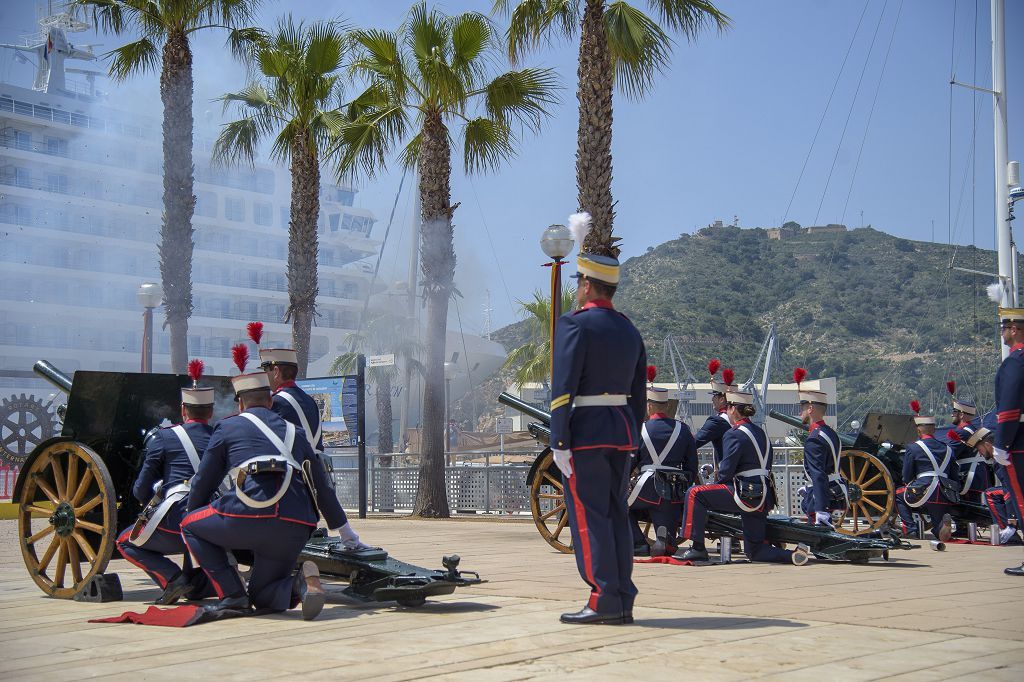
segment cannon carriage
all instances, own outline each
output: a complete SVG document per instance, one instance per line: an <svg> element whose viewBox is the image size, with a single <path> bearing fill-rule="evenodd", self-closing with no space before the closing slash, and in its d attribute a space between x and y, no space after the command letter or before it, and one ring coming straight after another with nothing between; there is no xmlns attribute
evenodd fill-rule
<svg viewBox="0 0 1024 682"><path fill-rule="evenodd" d="M508 393L500 393L498 401L536 420L528 425L528 431L546 447L533 463L527 477L530 493L531 513L539 533L550 546L563 553L571 553L573 549L567 526L568 518L565 507L563 484L548 444L550 436L550 414ZM767 538L778 545L803 544L818 558L862 563L871 558L887 558L891 549L910 549L911 545L878 532L882 524L876 523L870 527L861 521L854 530L839 529L835 532L786 517L770 517L767 526ZM882 495L887 495L884 506L879 502L873 503L892 514L895 496L887 494L893 481L888 466L876 456L862 450L843 461L854 468L854 477L868 494L861 494L858 500L882 500ZM737 540L742 538L742 526L739 515L710 511L706 532L712 538L727 536ZM873 537L860 537L871 532Z"/></svg>
<svg viewBox="0 0 1024 682"><path fill-rule="evenodd" d="M122 598L119 582L103 575L113 554L118 532L134 523L142 507L131 491L143 461L148 433L180 420L180 389L193 385L186 375L77 371L73 380L43 360L33 368L68 396L61 435L42 442L29 454L15 484L14 498L18 503L19 543L24 562L33 581L49 596L106 601ZM457 570L460 560L457 555L443 557L443 569L426 569L396 560L382 549L347 551L339 539L317 531L297 559L316 562L323 577L348 582L347 595L363 601L396 601L403 606L420 606L427 597L452 593L456 588L483 582L475 572ZM215 389L214 421L238 412L229 377L203 376L203 385ZM234 553L241 564L250 563L242 553Z"/></svg>

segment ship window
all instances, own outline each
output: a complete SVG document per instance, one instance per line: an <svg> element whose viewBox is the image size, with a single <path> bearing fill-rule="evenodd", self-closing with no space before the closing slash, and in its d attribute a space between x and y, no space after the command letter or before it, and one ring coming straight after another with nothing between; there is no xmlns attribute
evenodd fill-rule
<svg viewBox="0 0 1024 682"><path fill-rule="evenodd" d="M68 156L68 147L67 140L53 137L49 137L46 139L47 153L51 155L64 156L64 157Z"/></svg>
<svg viewBox="0 0 1024 682"><path fill-rule="evenodd" d="M15 167L14 174L15 184L20 187L29 187L31 184L31 174L29 169L24 167Z"/></svg>
<svg viewBox="0 0 1024 682"><path fill-rule="evenodd" d="M253 206L254 214L254 221L257 225L266 226L270 226L272 222L272 208L271 204L262 202L255 202Z"/></svg>
<svg viewBox="0 0 1024 682"><path fill-rule="evenodd" d="M229 220L239 222L245 220L245 213L243 201L241 199L234 197L225 197L225 217Z"/></svg>
<svg viewBox="0 0 1024 682"><path fill-rule="evenodd" d="M31 150L31 134L24 131L15 131L14 138L15 148L23 150Z"/></svg>
<svg viewBox="0 0 1024 682"><path fill-rule="evenodd" d="M47 175L47 182L48 190L52 192L63 193L68 193L68 180L66 175L62 174L55 174L51 173Z"/></svg>

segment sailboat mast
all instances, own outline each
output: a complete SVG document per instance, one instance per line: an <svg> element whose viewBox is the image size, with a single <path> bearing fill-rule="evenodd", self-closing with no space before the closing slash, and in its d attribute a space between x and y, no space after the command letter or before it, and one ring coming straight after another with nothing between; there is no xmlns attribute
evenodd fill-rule
<svg viewBox="0 0 1024 682"><path fill-rule="evenodd" d="M998 273L1004 288L1004 306L1018 307L1018 294L1016 286L1016 266L1009 219L1009 190L1007 182L1007 165L1008 161L1005 38L1005 0L991 0L992 85L994 104L994 167L996 238L998 257ZM1006 357L1009 349L1000 343L1002 357Z"/></svg>

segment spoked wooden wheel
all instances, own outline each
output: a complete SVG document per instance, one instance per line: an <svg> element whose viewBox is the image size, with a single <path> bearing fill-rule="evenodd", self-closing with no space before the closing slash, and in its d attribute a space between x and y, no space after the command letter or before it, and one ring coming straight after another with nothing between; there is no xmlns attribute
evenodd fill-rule
<svg viewBox="0 0 1024 682"><path fill-rule="evenodd" d="M43 591L57 598L71 598L94 576L103 572L108 564L115 543L116 503L113 484L105 464L93 450L79 442L67 440L50 443L32 462L29 468L20 474L24 479L19 502L19 530L21 550L30 575Z"/></svg>
<svg viewBox="0 0 1024 682"><path fill-rule="evenodd" d="M895 490L891 476L885 464L876 457L866 452L857 450L843 450L840 464L841 472L848 483L850 502L849 509L845 510L842 516L836 523L836 527L839 532L852 535L863 535L879 529L886 523L893 513L895 498Z"/></svg>
<svg viewBox="0 0 1024 682"><path fill-rule="evenodd" d="M540 464L531 484L530 495L531 512L537 528L546 542L559 551L565 553L573 553L570 531L568 527L569 519L565 504L564 489L559 471L554 463L553 454L549 450L542 454Z"/></svg>

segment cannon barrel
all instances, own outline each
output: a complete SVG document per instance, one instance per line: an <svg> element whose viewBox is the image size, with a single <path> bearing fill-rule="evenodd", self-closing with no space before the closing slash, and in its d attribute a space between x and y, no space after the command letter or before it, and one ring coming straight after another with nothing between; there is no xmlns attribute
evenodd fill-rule
<svg viewBox="0 0 1024 682"><path fill-rule="evenodd" d="M498 397L499 402L523 413L530 417L539 421L545 425L549 426L551 417L550 413L534 406L506 392L501 392Z"/></svg>
<svg viewBox="0 0 1024 682"><path fill-rule="evenodd" d="M534 438L543 443L550 443L550 438L551 432L549 426L535 422L529 424L527 428L529 432Z"/></svg>
<svg viewBox="0 0 1024 682"><path fill-rule="evenodd" d="M65 393L70 394L72 387L72 379L58 369L46 360L38 360L33 367L34 372L38 374Z"/></svg>
<svg viewBox="0 0 1024 682"><path fill-rule="evenodd" d="M769 409L768 414L773 418L789 425L806 431L808 428L799 418L790 416L779 412L773 409ZM846 447L853 447L857 439L845 434L839 433L838 435L842 445Z"/></svg>

